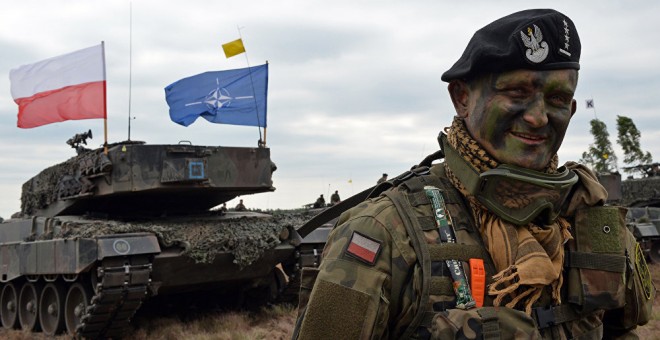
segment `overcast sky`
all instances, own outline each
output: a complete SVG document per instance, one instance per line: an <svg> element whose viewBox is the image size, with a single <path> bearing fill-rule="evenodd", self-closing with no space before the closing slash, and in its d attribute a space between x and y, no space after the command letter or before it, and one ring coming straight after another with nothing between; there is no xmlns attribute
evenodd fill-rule
<svg viewBox="0 0 660 340"><path fill-rule="evenodd" d="M106 50L109 143L128 139L129 93L131 100L131 139L154 144L168 144L188 140L197 145L256 146L260 132L254 127L212 124L202 119L186 128L170 121L163 88L176 80L203 72L247 67L245 54L226 59L220 45L239 38L239 25L251 67L269 61L269 86L267 143L278 169L273 176L276 192L242 197L249 208L292 208L313 202L320 193L327 197L337 189L343 199L374 184L383 172L396 176L437 148L436 134L451 123L454 111L440 75L457 60L474 31L495 19L530 6L531 1L453 1L363 1L359 0L307 1L302 0L256 1L132 1L132 68L130 60L130 2L126 0L22 0L1 7L0 18L0 216L6 218L20 209L20 186L44 168L74 156L76 152L65 143L72 135L92 129L94 138L87 143L93 147L103 143L103 120L68 121L30 129L16 128L17 107L10 95L9 71L16 67L105 42ZM579 158L593 140L588 122L596 116L605 122L620 160L624 157L616 142L616 115L630 116L642 133L641 146L660 160L660 40L656 36L660 30L660 2L648 1L553 1L542 7L552 7L573 18L582 41L581 71L577 93L578 109L559 154L561 163ZM585 100L594 98L595 110L585 108Z"/></svg>

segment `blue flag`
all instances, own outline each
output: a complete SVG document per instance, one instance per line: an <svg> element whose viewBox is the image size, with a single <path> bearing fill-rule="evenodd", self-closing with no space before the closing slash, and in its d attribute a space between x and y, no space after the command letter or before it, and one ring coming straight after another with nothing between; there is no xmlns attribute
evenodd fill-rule
<svg viewBox="0 0 660 340"><path fill-rule="evenodd" d="M247 68L203 73L183 79L173 83L165 88L166 100L170 108L169 112L172 121L184 126L189 126L200 116L212 123L242 125L266 127L268 71L268 64Z"/></svg>

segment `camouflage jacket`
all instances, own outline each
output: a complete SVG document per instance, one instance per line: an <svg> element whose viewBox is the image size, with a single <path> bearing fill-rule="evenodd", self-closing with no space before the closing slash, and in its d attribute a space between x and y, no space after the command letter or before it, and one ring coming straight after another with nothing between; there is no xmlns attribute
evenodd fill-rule
<svg viewBox="0 0 660 340"><path fill-rule="evenodd" d="M307 283L303 277L300 314L294 333L294 339L375 339L421 338L446 339L453 338L476 339L570 339L637 338L630 330L649 319L650 305L631 300L630 296L640 296L639 280L632 280L633 272L627 270L640 260L629 254L636 244L622 221L608 221L618 245L623 237L627 240L613 259L611 267L603 268L593 264L594 258L571 260L575 267L567 267L566 272L573 271L566 283L564 305L551 307L540 304L531 317L521 311L503 307L492 307L492 299L486 296L483 307L464 310L455 308L455 298L445 267L438 266L438 255L426 256L413 246L416 238L426 240L431 253L438 249L432 245L439 236L436 228L424 228L411 232L410 225L413 220L423 226L433 215L429 202L419 198L412 186L403 184L358 205L342 214L326 245L319 270L305 276L313 278ZM483 245L464 199L444 177L444 166L436 164L424 178L442 189L449 215L453 218L457 242L470 252L454 252L452 256L483 257L488 279L495 273L492 262ZM596 241L583 245L567 244L567 252L573 249L576 255L593 252L603 252ZM404 195L411 204L403 215L397 207L397 195ZM603 222L601 211L583 215L582 219ZM594 239L592 234L579 232L574 236L579 240ZM645 301L651 301L655 290L647 292ZM597 283L615 278L615 283L607 285ZM311 294L306 294L305 289L311 289Z"/></svg>

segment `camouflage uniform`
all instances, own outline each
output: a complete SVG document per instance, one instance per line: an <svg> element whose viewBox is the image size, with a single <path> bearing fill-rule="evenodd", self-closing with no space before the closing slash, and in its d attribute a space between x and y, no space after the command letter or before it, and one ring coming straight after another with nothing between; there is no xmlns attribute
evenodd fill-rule
<svg viewBox="0 0 660 340"><path fill-rule="evenodd" d="M504 307L492 307L492 299L487 296L483 307L464 310L455 308L455 298L446 266L440 266L441 260L451 256L465 260L471 257L484 258L488 279L494 274L492 262L486 251L463 198L445 178L444 165L435 165L428 176L423 176L421 182L434 184L443 191L449 215L453 218L457 241L465 251L438 251L438 233L436 227L424 228L433 216L431 205L415 192L415 184L405 183L359 205L343 214L328 241L309 302L305 305L312 283L303 284L301 314L293 338L308 339L333 338L338 339L425 338L441 339L456 338L474 339L488 338L545 339L599 339L624 334L630 338L637 338L633 333L626 333L637 324L649 319L652 292L639 302L633 298L641 295L637 273L645 271L634 264L640 262L633 256L636 243L624 225L618 208L580 212L573 236L582 244L571 241L565 247L573 253L617 251L631 257L626 270L596 268L578 264L579 268L567 267L568 279L562 300L572 302L547 310L548 295L541 299L532 317L521 311ZM364 237L377 243L376 256L370 258L348 251L354 237ZM598 237L592 224L605 219L611 227L613 239L626 240L626 245L619 242L601 243L592 240ZM404 195L409 203L410 215L402 215L396 207L396 195ZM422 226L417 235L410 235L404 219L414 220ZM420 259L420 252L413 245L430 249L431 257ZM424 266L430 267L430 277L422 278ZM550 320L542 313L549 310L555 319ZM425 247L415 240L425 241ZM604 308L611 308L611 312L605 313ZM620 308L625 304L628 311ZM607 321L603 326L603 316Z"/></svg>

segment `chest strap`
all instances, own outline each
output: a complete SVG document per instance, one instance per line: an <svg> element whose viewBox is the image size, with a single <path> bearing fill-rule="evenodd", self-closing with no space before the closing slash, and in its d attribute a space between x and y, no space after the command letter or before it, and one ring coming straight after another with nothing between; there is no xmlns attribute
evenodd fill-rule
<svg viewBox="0 0 660 340"><path fill-rule="evenodd" d="M468 262L470 258L486 259L484 249L479 246L453 243L442 243L440 244L430 244L428 245L431 261L458 260Z"/></svg>
<svg viewBox="0 0 660 340"><path fill-rule="evenodd" d="M564 265L568 267L590 269L613 272L622 273L626 271L626 262L627 260L625 256L609 254L590 253L574 251L567 251Z"/></svg>

